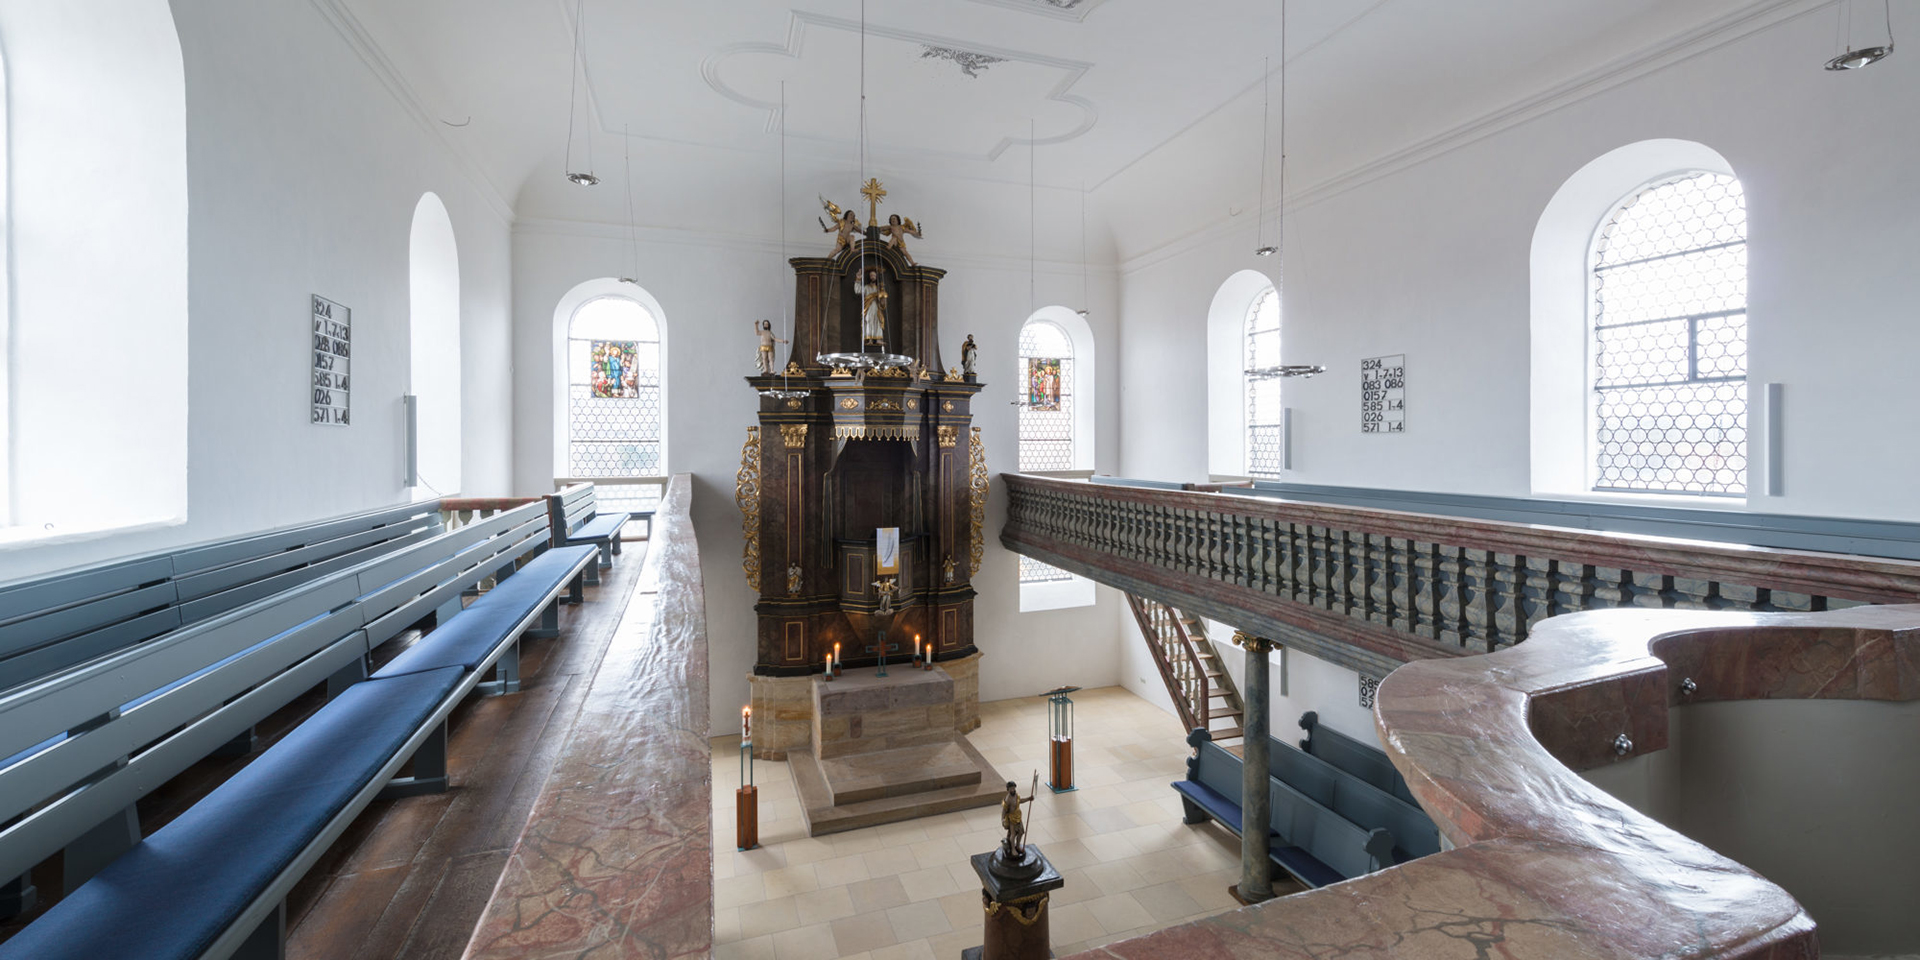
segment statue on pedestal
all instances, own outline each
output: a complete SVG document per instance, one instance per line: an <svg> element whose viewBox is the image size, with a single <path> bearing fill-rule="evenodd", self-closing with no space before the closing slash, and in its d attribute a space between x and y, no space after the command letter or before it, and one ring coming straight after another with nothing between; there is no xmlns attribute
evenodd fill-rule
<svg viewBox="0 0 1920 960"><path fill-rule="evenodd" d="M973 337L970 333L963 342L961 356L962 361L961 372L964 377L971 378L976 375L975 365L977 358L977 347Z"/></svg>
<svg viewBox="0 0 1920 960"><path fill-rule="evenodd" d="M755 334L758 341L756 360L757 370L763 375L769 375L775 372L774 343L790 343L785 339L776 337L771 333L771 320L759 320L754 323Z"/></svg>
<svg viewBox="0 0 1920 960"><path fill-rule="evenodd" d="M869 267L853 287L856 293L862 296L861 324L863 344L884 348L886 332L885 323L885 312L888 295L885 289L878 267Z"/></svg>

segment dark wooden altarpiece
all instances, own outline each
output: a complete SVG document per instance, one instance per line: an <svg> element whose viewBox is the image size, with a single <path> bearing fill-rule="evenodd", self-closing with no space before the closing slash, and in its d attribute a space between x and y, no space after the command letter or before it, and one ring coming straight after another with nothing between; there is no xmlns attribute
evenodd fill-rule
<svg viewBox="0 0 1920 960"><path fill-rule="evenodd" d="M938 333L938 286L946 271L913 263L868 228L863 239L831 258L792 258L797 283L793 340L784 372L746 378L752 389L808 390L805 399L760 398L757 463L752 438L743 456L742 481L758 465L758 517L747 512L747 573L758 591L756 675L796 676L819 672L837 642L848 667L875 663L873 614L879 604L874 565L877 528L898 527L901 539L895 618L887 633L889 662L905 665L918 634L942 661L974 654L971 575L977 562L984 493L984 461L976 467L970 404L982 386L974 377L943 366ZM819 363L820 354L879 349L862 341L862 296L853 286L871 268L878 268L886 296L884 351L916 359L913 369L860 373Z"/></svg>

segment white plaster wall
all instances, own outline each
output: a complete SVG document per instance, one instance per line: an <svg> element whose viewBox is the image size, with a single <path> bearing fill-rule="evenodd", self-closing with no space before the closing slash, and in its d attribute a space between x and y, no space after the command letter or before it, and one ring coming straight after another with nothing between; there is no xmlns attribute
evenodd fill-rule
<svg viewBox="0 0 1920 960"><path fill-rule="evenodd" d="M755 349L749 323L791 309L791 276L777 242L649 229L641 231L638 282L660 303L668 333L668 470L694 476L694 522L700 538L712 663L713 730L720 734L736 725L754 655L753 596L739 570L744 536L733 494L746 427L756 422L758 400L745 383ZM961 342L969 332L976 336L986 388L974 408L996 484L988 509L986 558L976 578L975 643L985 654L981 669L982 700L1032 695L1061 684L1109 686L1120 679L1114 654L1123 607L1117 593L1101 587L1094 607L1019 613L1016 558L996 539L1004 521L1004 499L996 475L1017 459L1012 375L992 373L1012 369L1020 326L1031 313L1024 259L965 256L916 246L916 257L950 271L941 286L942 356L957 367ZM554 386L551 361L553 308L578 282L625 273L631 260L623 228L537 221L514 231L515 489L523 493L551 488ZM1098 467L1109 472L1117 465L1117 357L1111 274L1094 275L1091 325L1100 342L1095 367L1099 413ZM1041 303L1078 303L1082 297L1079 265L1042 263L1036 290ZM817 238L795 239L788 255L821 255L830 246ZM957 212L965 205L946 195Z"/></svg>
<svg viewBox="0 0 1920 960"><path fill-rule="evenodd" d="M1910 321L1920 281L1908 262L1920 243L1920 190L1910 174L1920 143L1920 60L1892 60L1853 75L1834 75L1818 69L1833 36L1829 18L1803 15L1371 179L1319 190L1318 185L1373 158L1315 156L1315 137L1293 136L1291 149L1311 202L1290 212L1286 246L1285 359L1328 365L1328 374L1287 386L1295 417L1294 482L1517 496L1529 495L1529 249L1538 217L1564 181L1589 161L1623 144L1662 136L1698 141L1723 154L1746 185L1750 216L1750 397L1767 381L1786 383L1785 496L1752 498L1754 511L1897 519L1920 518L1907 478L1920 468L1920 448L1888 439L1914 435L1920 422L1905 359L1920 350L1920 327ZM1122 263L1121 383L1154 387L1127 390L1121 401L1126 475L1189 481L1207 472L1206 313L1215 291L1234 271L1275 266L1255 256L1247 217L1181 238L1154 231L1149 213L1169 172L1152 156L1099 190L1100 206L1113 212ZM1405 435L1361 435L1358 423L1358 364L1364 356L1407 354L1409 423ZM1257 96L1209 118L1163 152L1184 157L1258 119Z"/></svg>
<svg viewBox="0 0 1920 960"><path fill-rule="evenodd" d="M408 238L413 208L429 189L446 201L460 249L465 402L464 469L468 490L504 493L509 445L507 324L509 232L497 205L479 192L435 134L404 106L314 4L198 0L174 5L186 76L188 207L188 326L185 376L188 387L188 508L186 524L161 530L0 552L0 578L21 577L140 551L370 508L405 498L400 404L408 373ZM308 425L308 296L316 292L354 309L354 425L344 428Z"/></svg>

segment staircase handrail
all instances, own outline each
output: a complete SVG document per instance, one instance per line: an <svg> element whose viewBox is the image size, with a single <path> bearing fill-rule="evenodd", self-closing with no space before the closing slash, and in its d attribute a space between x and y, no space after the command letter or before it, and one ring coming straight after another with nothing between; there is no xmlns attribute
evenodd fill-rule
<svg viewBox="0 0 1920 960"><path fill-rule="evenodd" d="M1145 608L1146 599L1130 593L1126 597L1128 604L1144 637L1148 644L1151 656L1174 701L1175 708L1186 728L1190 730L1195 726L1192 709L1181 694L1181 686L1175 677L1162 649L1157 629L1153 623L1151 613Z"/></svg>

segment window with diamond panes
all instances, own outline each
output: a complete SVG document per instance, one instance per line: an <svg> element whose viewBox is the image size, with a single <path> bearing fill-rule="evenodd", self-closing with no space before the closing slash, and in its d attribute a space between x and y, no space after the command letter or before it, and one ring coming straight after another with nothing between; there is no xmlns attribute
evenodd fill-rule
<svg viewBox="0 0 1920 960"><path fill-rule="evenodd" d="M580 306L570 322L568 343L569 471L575 477L657 476L663 474L660 335L657 321L639 302L623 297L600 297Z"/></svg>
<svg viewBox="0 0 1920 960"><path fill-rule="evenodd" d="M1283 413L1279 368L1281 364L1280 298L1275 287L1268 286L1254 301L1247 313L1244 341L1244 373L1246 392L1245 448L1247 474L1253 477L1278 479L1282 473Z"/></svg>
<svg viewBox="0 0 1920 960"><path fill-rule="evenodd" d="M1593 490L1744 496L1747 476L1746 292L1747 288L1746 216L1741 182L1729 175L1698 172L1659 181L1642 188L1618 207L1600 229L1592 254L1592 339Z"/></svg>
<svg viewBox="0 0 1920 960"><path fill-rule="evenodd" d="M1074 470L1073 351L1070 337L1061 326L1045 319L1029 320L1021 330L1016 386L1019 391L1018 452L1021 472ZM1071 579L1070 573L1024 556L1020 558L1020 582L1027 584Z"/></svg>

